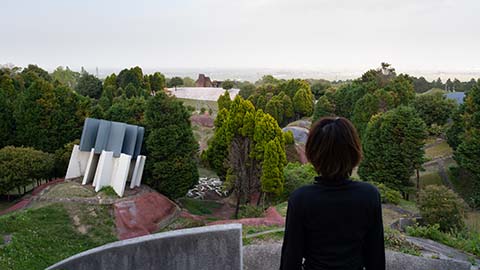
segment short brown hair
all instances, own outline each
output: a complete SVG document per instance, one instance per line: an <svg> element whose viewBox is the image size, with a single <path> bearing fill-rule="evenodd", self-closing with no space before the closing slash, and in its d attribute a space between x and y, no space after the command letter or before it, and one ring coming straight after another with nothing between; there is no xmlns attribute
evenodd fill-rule
<svg viewBox="0 0 480 270"><path fill-rule="evenodd" d="M308 159L312 164L317 172L324 177L334 179L350 177L353 169L359 164L362 157L362 150L360 140L357 132L354 126L348 119L341 117L324 117L315 123L310 131L306 145L306 155Z"/></svg>

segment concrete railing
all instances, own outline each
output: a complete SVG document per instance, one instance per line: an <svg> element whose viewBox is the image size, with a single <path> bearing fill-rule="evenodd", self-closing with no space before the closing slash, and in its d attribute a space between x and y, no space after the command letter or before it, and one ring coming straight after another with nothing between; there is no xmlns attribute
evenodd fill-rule
<svg viewBox="0 0 480 270"><path fill-rule="evenodd" d="M91 270L95 269L110 270L152 270L156 269L175 270L200 270L204 269L215 270L242 270L242 237L240 224L229 224L194 228L155 234L116 242L104 245L78 254L64 260L46 269L49 270L57 269L76 270Z"/></svg>
<svg viewBox="0 0 480 270"><path fill-rule="evenodd" d="M450 260L446 260L432 259L409 255L402 253L390 251L386 251L386 269L389 270L464 270L470 270L470 264L468 263ZM243 258L244 270L278 270L280 265L281 244L270 244L268 245L255 245L245 246L243 249Z"/></svg>
<svg viewBox="0 0 480 270"><path fill-rule="evenodd" d="M80 253L58 263L47 269L86 270L98 269L107 270L151 270L155 269L176 270L272 270L279 269L281 250L281 244L251 245L242 248L242 228L240 224L230 224L201 227L155 234L112 243ZM435 259L413 256L396 252L386 251L387 270L470 270L472 266L468 263L452 260Z"/></svg>

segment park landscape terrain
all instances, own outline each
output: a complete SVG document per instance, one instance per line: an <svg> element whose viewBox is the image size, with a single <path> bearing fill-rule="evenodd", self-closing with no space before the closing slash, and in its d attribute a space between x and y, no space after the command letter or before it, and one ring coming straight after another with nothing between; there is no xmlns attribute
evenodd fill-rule
<svg viewBox="0 0 480 270"><path fill-rule="evenodd" d="M330 81L319 79L297 79L283 80L267 75L255 82L223 81L221 95L202 100L175 96L176 91L202 91L202 87L194 88L194 80L190 78L166 78L162 73L144 74L140 67L129 68L101 79L85 71L77 72L60 67L50 73L33 64L25 68L7 67L0 69L0 224L0 269L42 269L72 255L111 242L146 234L222 223L243 223L243 245L263 245L282 242L288 197L291 192L302 185L311 184L316 173L304 156L305 139L312 123L324 116L341 116L352 120L361 137L364 154L362 162L352 173L352 180L369 182L378 188L382 196L386 248L411 255L439 259L466 261L476 268L480 262L480 170L480 81L436 80L430 82L425 79L397 73L389 64L382 63L381 67L367 71L359 78L346 81ZM88 117L123 122L145 127L146 133L142 151L147 157L142 187L129 191L120 199L110 187L97 193L77 179L63 180L73 146L80 137L84 120ZM121 220L120 209L131 202L144 209L129 219L144 226L131 228ZM451 92L460 93L465 97L459 100L448 98Z"/></svg>

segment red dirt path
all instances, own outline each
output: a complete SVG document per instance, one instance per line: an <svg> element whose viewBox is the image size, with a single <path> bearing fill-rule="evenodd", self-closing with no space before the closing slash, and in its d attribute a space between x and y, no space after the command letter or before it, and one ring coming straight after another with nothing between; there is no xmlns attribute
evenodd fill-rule
<svg viewBox="0 0 480 270"><path fill-rule="evenodd" d="M276 207L270 207L266 210L265 215L265 217L259 218L250 218L238 219L222 220L209 223L207 225L227 224L234 223L239 223L244 225L255 226L273 226L271 225L284 226L285 224L285 218L284 218L279 214L275 208Z"/></svg>
<svg viewBox="0 0 480 270"><path fill-rule="evenodd" d="M118 202L114 204L114 211L118 236L120 240L146 235L155 232L158 228L158 223L173 217L177 213L178 209L176 205L166 197L156 192L149 192L135 198Z"/></svg>
<svg viewBox="0 0 480 270"><path fill-rule="evenodd" d="M0 211L0 216L5 214L25 208L32 200L32 196L35 196L39 194L46 188L52 185L54 185L63 182L64 180L63 178L59 178L43 184L35 188L34 189L31 193L31 194L26 195L23 199L14 205L2 211Z"/></svg>

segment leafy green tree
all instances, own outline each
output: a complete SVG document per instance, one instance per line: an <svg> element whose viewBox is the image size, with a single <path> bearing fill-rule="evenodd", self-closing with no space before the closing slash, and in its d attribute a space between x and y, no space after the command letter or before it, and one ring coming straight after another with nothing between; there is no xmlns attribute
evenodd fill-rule
<svg viewBox="0 0 480 270"><path fill-rule="evenodd" d="M303 117L304 116L310 116L313 114L314 106L313 94L311 92L309 88L302 88L296 92L293 98L293 104L295 112L299 118Z"/></svg>
<svg viewBox="0 0 480 270"><path fill-rule="evenodd" d="M52 175L54 164L54 159L52 154L45 153L31 148L27 148L8 146L7 147L0 149L0 194L5 194L16 188L21 194L21 187L25 187L34 182L43 179L49 179Z"/></svg>
<svg viewBox="0 0 480 270"><path fill-rule="evenodd" d="M184 77L183 80L183 85L186 87L195 87L195 80L189 77Z"/></svg>
<svg viewBox="0 0 480 270"><path fill-rule="evenodd" d="M234 85L233 81L229 80L225 80L222 84L222 88L226 90L229 90L233 88L234 86Z"/></svg>
<svg viewBox="0 0 480 270"><path fill-rule="evenodd" d="M154 92L159 91L163 91L164 87L165 89L166 83L165 77L162 73L158 72L153 73L155 74L149 76L151 89Z"/></svg>
<svg viewBox="0 0 480 270"><path fill-rule="evenodd" d="M330 82L323 80L319 80L312 83L311 88L311 90L314 95L316 99L318 99L325 94L325 91L331 86Z"/></svg>
<svg viewBox="0 0 480 270"><path fill-rule="evenodd" d="M168 82L168 87L174 87L176 91L177 86L179 86L183 85L183 79L179 77L175 77L171 78Z"/></svg>
<svg viewBox="0 0 480 270"><path fill-rule="evenodd" d="M330 101L326 95L322 95L319 99L315 105L315 108L313 116L312 122L316 122L318 120L323 117L336 115L335 114L335 105Z"/></svg>
<svg viewBox="0 0 480 270"><path fill-rule="evenodd" d="M0 79L0 148L10 144L14 143L15 135L15 122L12 116L16 95L12 80L7 76L2 76Z"/></svg>
<svg viewBox="0 0 480 270"><path fill-rule="evenodd" d="M116 100L109 109L105 111L104 119L108 120L122 122L137 125L144 126L144 116L146 108L146 100L142 97L137 98L123 99Z"/></svg>
<svg viewBox="0 0 480 270"><path fill-rule="evenodd" d="M261 79L255 82L255 85L275 84L277 84L281 81L270 75L264 75Z"/></svg>
<svg viewBox="0 0 480 270"><path fill-rule="evenodd" d="M137 97L139 96L139 92L137 88L135 87L133 83L129 83L126 87L125 89L125 93L127 98Z"/></svg>
<svg viewBox="0 0 480 270"><path fill-rule="evenodd" d="M125 89L129 84L133 84L133 86L137 89L146 87L145 86L143 72L141 68L137 66L129 69L124 69L118 74L117 79L117 83L118 87Z"/></svg>
<svg viewBox="0 0 480 270"><path fill-rule="evenodd" d="M415 98L415 93L412 81L411 80L408 75L399 74L401 75L395 77L384 89L388 92L393 92L395 100L395 105L409 105Z"/></svg>
<svg viewBox="0 0 480 270"><path fill-rule="evenodd" d="M284 114L285 114L284 110L284 106L282 102L282 99L278 96L273 96L267 103L265 108L265 112L271 115L277 121L279 125L282 125L284 118Z"/></svg>
<svg viewBox="0 0 480 270"><path fill-rule="evenodd" d="M68 66L64 69L61 65L55 69L51 75L52 79L61 83L62 84L74 89L76 86L81 74L78 72L72 71Z"/></svg>
<svg viewBox="0 0 480 270"><path fill-rule="evenodd" d="M243 97L241 98L247 99L252 95L253 95L256 89L255 85L254 85L250 83L246 83L240 87L239 95Z"/></svg>
<svg viewBox="0 0 480 270"><path fill-rule="evenodd" d="M231 100L230 95L228 91L225 91L223 95L220 95L217 101L219 111L225 108L226 109L228 110L230 108Z"/></svg>
<svg viewBox="0 0 480 270"><path fill-rule="evenodd" d="M424 160L424 142L427 136L425 123L418 116L413 108L401 106L397 108L373 117L367 127L363 140L364 158L358 170L359 175L362 180L384 183L389 187L402 191L407 187L412 185L410 179L416 169L422 165Z"/></svg>
<svg viewBox="0 0 480 270"><path fill-rule="evenodd" d="M292 100L291 99L289 96L284 94L282 98L283 108L284 115L284 119L285 121L289 121L294 118L295 114L295 113ZM281 94L284 92L280 93Z"/></svg>
<svg viewBox="0 0 480 270"><path fill-rule="evenodd" d="M82 114L78 113L81 107L80 97L70 89L63 86L59 86L55 88L48 82L39 78L30 87L20 94L17 100L13 116L15 120L16 130L16 145L30 146L43 151L52 152L81 135L81 128L83 123Z"/></svg>
<svg viewBox="0 0 480 270"><path fill-rule="evenodd" d="M275 138L275 139L268 142L265 147L264 154L264 160L262 165L262 169L261 182L262 191L270 194L279 196L283 192L284 178L283 169L287 162L285 153L284 144L279 138Z"/></svg>
<svg viewBox="0 0 480 270"><path fill-rule="evenodd" d="M102 84L101 80L92 75L87 73L83 73L80 77L77 84L75 89L79 94L93 98L98 99L101 97L103 87Z"/></svg>
<svg viewBox="0 0 480 270"><path fill-rule="evenodd" d="M282 91L291 98L292 98L292 100L299 90L303 89L307 89L311 94L311 90L310 86L307 81L300 79L292 79L280 84L278 88L279 88L278 92ZM313 96L312 99L313 101Z"/></svg>
<svg viewBox="0 0 480 270"><path fill-rule="evenodd" d="M446 124L448 119L451 117L456 105L455 100L447 99L446 96L441 93L434 93L432 94L426 94L417 96L413 102L413 106L427 125L427 126L431 126L433 124L442 125Z"/></svg>
<svg viewBox="0 0 480 270"><path fill-rule="evenodd" d="M473 176L474 185L476 190L480 190L480 166L478 166L480 159L480 79L475 86L470 90L465 98L465 104L463 113L461 115L461 127L463 128L463 132L458 136L461 140L454 153L454 158L461 168L465 169L470 172ZM477 199L480 203L480 198L476 198Z"/></svg>
<svg viewBox="0 0 480 270"><path fill-rule="evenodd" d="M464 123L462 119L463 115L465 112L465 104L460 104L454 111L452 114L452 125L448 128L446 133L447 137L447 141L450 146L455 150L462 142L462 138L464 131Z"/></svg>
<svg viewBox="0 0 480 270"><path fill-rule="evenodd" d="M199 177L195 159L198 149L198 144L194 138L190 122L190 115L182 103L174 98L168 97L162 91L147 101L145 113L145 122L148 133L145 144L148 155L146 170L147 175L146 182L155 189L171 198L177 198L185 195L187 191L197 183Z"/></svg>

